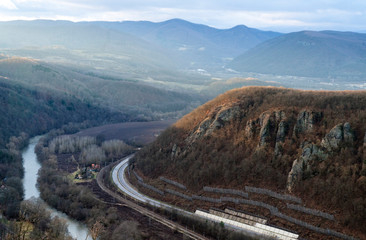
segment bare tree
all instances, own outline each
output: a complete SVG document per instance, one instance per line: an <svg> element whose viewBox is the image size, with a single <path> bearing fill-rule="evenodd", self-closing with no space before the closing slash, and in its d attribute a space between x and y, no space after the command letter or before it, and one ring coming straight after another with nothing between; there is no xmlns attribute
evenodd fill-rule
<svg viewBox="0 0 366 240"><path fill-rule="evenodd" d="M86 240L87 240L88 236L90 234L90 237L91 236L93 240L97 240L100 235L101 235L104 230L104 226L100 223L102 222L96 221L98 222L95 222L93 226L89 229L89 233L88 235L87 234Z"/></svg>
<svg viewBox="0 0 366 240"><path fill-rule="evenodd" d="M112 240L131 240L142 239L140 231L138 229L138 223L134 221L124 221L115 229L112 235Z"/></svg>

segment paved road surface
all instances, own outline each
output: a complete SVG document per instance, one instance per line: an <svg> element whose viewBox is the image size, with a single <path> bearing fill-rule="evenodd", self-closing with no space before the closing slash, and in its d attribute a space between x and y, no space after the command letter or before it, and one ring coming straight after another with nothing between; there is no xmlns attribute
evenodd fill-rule
<svg viewBox="0 0 366 240"><path fill-rule="evenodd" d="M190 212L186 211L180 208L164 203L149 197L138 192L128 181L125 175L125 171L128 166L128 162L134 155L130 155L115 166L112 173L113 182L127 195L139 202L146 203L153 206L174 210L182 214L200 216ZM233 229L239 230L245 232L249 235L253 235L254 234L260 237L264 235L276 236L282 239L294 239L292 238L286 236L282 236L280 233L278 236L276 232L267 230L263 231L261 229L257 228L250 230L246 229L248 228L239 227L229 223L224 224ZM279 228L278 231L282 231ZM206 217L203 218L207 219Z"/></svg>
<svg viewBox="0 0 366 240"><path fill-rule="evenodd" d="M128 195L134 199L143 203L148 203L148 204L153 206L160 207L168 209L173 209L181 213L183 213L188 215L192 215L193 213L184 210L176 207L156 200L140 193L130 184L126 178L125 174L124 174L127 167L128 167L128 163L129 159L133 157L133 155L131 155L125 159L115 166L112 173L112 177L114 182L124 193Z"/></svg>
<svg viewBox="0 0 366 240"><path fill-rule="evenodd" d="M139 205L131 201L124 198L118 194L113 191L109 190L104 184L102 178L103 174L109 174L105 172L106 168L105 166L97 176L97 182L100 188L111 196L123 204L120 205L126 206L134 210L139 212L144 215L149 217L154 220L172 229L182 233L192 239L199 240L207 240L209 239L195 232L185 228L185 227L177 223L165 218L162 216ZM130 185L126 183L125 187L126 193L132 197L139 197L143 196L133 189ZM133 156L129 156L120 163L114 168L113 173L113 180L118 178L115 174L115 169L119 169L121 167L121 163L126 167L126 163L128 166L128 159ZM144 201L148 200L144 198L140 198ZM124 178L123 174L121 178Z"/></svg>

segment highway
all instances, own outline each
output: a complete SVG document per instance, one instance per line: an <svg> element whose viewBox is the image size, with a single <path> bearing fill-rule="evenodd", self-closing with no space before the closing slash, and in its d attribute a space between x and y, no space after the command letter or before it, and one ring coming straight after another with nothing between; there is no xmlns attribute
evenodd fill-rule
<svg viewBox="0 0 366 240"><path fill-rule="evenodd" d="M112 173L112 177L113 181L122 192L137 201L157 207L162 208L173 210L181 214L192 215L206 219L209 219L216 222L219 217L204 213L200 214L196 214L168 204L159 201L148 196L142 194L130 184L125 175L126 170L128 166L129 161L134 155L130 155L119 163L114 167ZM256 224L254 227L245 224L241 224L241 226L236 226L240 223L229 220L228 219L220 218L219 222L224 222L225 225L234 229L239 230L245 232L250 235L273 237L273 238L294 240L298 238L298 234L294 234L261 224L264 227L259 228ZM202 211L197 211L199 213ZM282 233L285 232L285 234Z"/></svg>
<svg viewBox="0 0 366 240"><path fill-rule="evenodd" d="M185 235L192 239L199 240L207 240L209 239L177 223L165 218L162 216L156 213L129 200L124 198L115 192L111 190L106 187L103 181L103 175L109 173L105 170L109 167L104 167L97 176L97 182L100 188L105 192L111 196L116 200L121 203L117 205L125 206L130 208L158 222L176 231L180 232ZM144 196L140 194L132 187L125 181L125 186L121 185L127 195L138 197ZM119 168L115 167L113 171L113 181L118 181L118 174L117 176L118 171L115 172L115 169L119 169L123 163L128 165L128 160L134 155L131 155L118 164ZM145 197L141 197L142 201L149 201ZM124 179L123 174L122 175L122 179Z"/></svg>
<svg viewBox="0 0 366 240"><path fill-rule="evenodd" d="M119 164L114 167L112 174L113 181L119 188L119 189L132 198L140 202L145 203L146 203L152 206L174 210L188 215L193 215L193 213L159 201L148 196L144 195L140 193L130 184L126 178L125 173L128 166L128 162L133 156L134 155L130 155L130 156L121 161Z"/></svg>

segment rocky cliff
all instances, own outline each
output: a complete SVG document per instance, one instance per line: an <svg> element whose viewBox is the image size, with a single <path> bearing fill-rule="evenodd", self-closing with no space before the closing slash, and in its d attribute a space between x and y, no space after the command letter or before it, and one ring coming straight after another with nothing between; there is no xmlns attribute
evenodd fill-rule
<svg viewBox="0 0 366 240"><path fill-rule="evenodd" d="M142 150L136 157L136 167L140 169L144 175L153 178L164 175L177 179L193 189L213 185L240 189L247 184L273 189L278 192L289 193L301 197L311 204L326 208L344 212L344 226L349 225L356 229L366 225L366 92L324 92L291 90L282 88L248 87L230 91L203 105L187 115L166 131L151 145Z"/></svg>

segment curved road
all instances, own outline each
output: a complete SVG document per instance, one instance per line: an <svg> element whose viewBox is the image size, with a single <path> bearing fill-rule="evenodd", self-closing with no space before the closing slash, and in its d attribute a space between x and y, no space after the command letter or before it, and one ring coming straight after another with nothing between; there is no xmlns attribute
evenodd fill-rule
<svg viewBox="0 0 366 240"><path fill-rule="evenodd" d="M140 193L130 184L126 178L125 174L124 174L126 169L128 166L128 162L133 156L134 155L130 155L119 163L119 164L114 167L112 174L113 181L124 193L128 195L134 199L143 203L147 203L150 205L157 207L164 208L177 211L184 214L190 215L194 214L193 213L176 207L159 201L148 196L144 195Z"/></svg>
<svg viewBox="0 0 366 240"><path fill-rule="evenodd" d="M123 204L117 204L119 205L128 207L144 215L149 217L162 224L172 229L182 233L192 239L199 240L207 240L209 239L193 231L188 229L181 225L168 219L133 202L124 198L118 194L113 191L109 189L104 185L102 177L104 174L108 174L105 166L97 176L97 182L100 188L105 192ZM146 203L150 201L140 194L132 187L128 183L122 173L121 178L124 179L124 184L118 183L120 184L115 183L120 187L122 187L123 191L130 196L136 198L136 199L141 198L142 202ZM118 182L119 176L117 175L118 171L117 169L121 169L122 165L124 166L124 170L128 165L128 160L134 155L130 155L130 156L122 160L113 170L113 180ZM155 206L169 206L166 204L162 205L155 200L154 201L157 205Z"/></svg>
<svg viewBox="0 0 366 240"><path fill-rule="evenodd" d="M119 163L113 168L112 174L113 182L117 185L119 189L132 198L137 201L148 204L153 206L177 211L181 214L189 215L193 215L201 217L205 219L209 219L207 218L182 209L159 201L148 196L144 195L140 193L130 184L125 175L125 171L128 166L128 162L134 155L130 155ZM256 234L254 235L261 236L265 235L270 236L275 236L281 239L297 239L298 235L289 233L295 236L294 238L285 236L277 233L281 229L273 230L263 230L256 227L256 229L250 229L236 226L227 222L225 225L238 230L243 231L251 235ZM221 220L218 222L222 222Z"/></svg>

